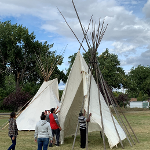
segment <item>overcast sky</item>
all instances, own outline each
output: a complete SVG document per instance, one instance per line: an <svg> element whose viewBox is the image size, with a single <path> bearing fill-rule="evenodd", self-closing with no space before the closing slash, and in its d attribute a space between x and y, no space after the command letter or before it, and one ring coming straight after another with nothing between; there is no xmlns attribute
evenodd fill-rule
<svg viewBox="0 0 150 150"><path fill-rule="evenodd" d="M101 23L105 18L105 25L108 24L108 26L99 48L98 51L100 55L107 47L111 53L117 54L123 68L127 73L133 66L142 65L150 65L150 4L150 0L74 0L76 7L83 25L86 29L92 14L95 22L98 23L99 18L101 18ZM25 26L29 29L30 33L34 31L35 36L36 34L36 39L43 42L46 41L50 44L54 43L53 51L57 49L58 53L67 46L64 57L64 64L59 68L62 69L68 68L68 57L78 51L79 46L80 46L76 39L64 21L57 9L58 7L79 39L82 40L83 36L81 29L74 10L71 0L28 0L24 1L20 0L0 0L0 21L4 21L11 20L12 24L16 23ZM81 48L81 53L85 52Z"/></svg>

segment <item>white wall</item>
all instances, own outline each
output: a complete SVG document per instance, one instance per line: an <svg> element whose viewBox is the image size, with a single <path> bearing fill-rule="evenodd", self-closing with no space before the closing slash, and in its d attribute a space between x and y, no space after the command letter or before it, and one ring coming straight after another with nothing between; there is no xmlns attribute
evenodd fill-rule
<svg viewBox="0 0 150 150"><path fill-rule="evenodd" d="M133 101L135 102L130 102L130 108L143 108L142 102L143 103L142 101Z"/></svg>

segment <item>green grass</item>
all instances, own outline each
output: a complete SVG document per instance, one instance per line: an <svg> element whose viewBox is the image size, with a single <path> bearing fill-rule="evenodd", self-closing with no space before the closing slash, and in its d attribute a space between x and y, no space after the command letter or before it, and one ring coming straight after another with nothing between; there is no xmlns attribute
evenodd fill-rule
<svg viewBox="0 0 150 150"><path fill-rule="evenodd" d="M127 139L123 141L124 148L127 150L149 150L150 148L150 141L149 143L150 137L150 126L149 128L150 122L150 111L132 111L125 113L126 116L138 138L140 142L140 143L137 142L133 135L132 136L136 144L135 146L132 141L131 141L133 145L132 148L127 140ZM18 134L17 141L16 150L36 150L37 148L37 143L34 142L34 131L19 131L19 136ZM100 136L100 133L98 132L91 132L93 133L89 133L89 142L88 147L89 145L89 150L98 150L103 149L103 142ZM0 150L7 150L11 143L10 137L9 139L8 135L8 128L7 126L4 130L0 130ZM54 147L47 149L63 150L71 150L73 141L73 137L67 137L69 138L65 138L65 144L64 144L59 147L54 146ZM0 115L0 126L6 122L8 120L9 116ZM80 142L80 138L78 135L77 137L74 150L75 149L76 150L81 149L79 148ZM118 144L118 148L115 147L112 149L117 150L122 150L122 148L120 144ZM109 150L110 150L107 138L105 138L106 140L106 149Z"/></svg>

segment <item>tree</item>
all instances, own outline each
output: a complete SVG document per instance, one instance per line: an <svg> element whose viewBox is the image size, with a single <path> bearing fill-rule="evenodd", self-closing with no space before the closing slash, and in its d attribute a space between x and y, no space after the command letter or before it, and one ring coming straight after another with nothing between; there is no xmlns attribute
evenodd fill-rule
<svg viewBox="0 0 150 150"><path fill-rule="evenodd" d="M143 83L141 88L143 89L144 93L145 94L149 96L150 98L150 74L145 80Z"/></svg>
<svg viewBox="0 0 150 150"><path fill-rule="evenodd" d="M130 95L130 96L134 97L138 97L138 96L141 91L141 95L143 95L148 94L146 95L150 96L150 68L148 65L147 67L139 65L139 66L135 68L133 67L129 73L128 74L128 91L127 91Z"/></svg>
<svg viewBox="0 0 150 150"><path fill-rule="evenodd" d="M111 89L113 88L117 88L120 89L122 87L126 88L126 83L127 79L124 71L123 68L120 67L120 61L118 60L118 56L115 54L113 54L109 53L109 51L106 47L106 51L101 54L98 58L99 64L100 69L105 80Z"/></svg>
<svg viewBox="0 0 150 150"><path fill-rule="evenodd" d="M62 93L63 95L63 90L59 90L59 99L61 102Z"/></svg>
<svg viewBox="0 0 150 150"><path fill-rule="evenodd" d="M144 101L148 100L148 94L143 94L140 90L138 97L137 96L137 101Z"/></svg>
<svg viewBox="0 0 150 150"><path fill-rule="evenodd" d="M122 92L114 91L113 91L113 95L116 99L121 93Z"/></svg>
<svg viewBox="0 0 150 150"><path fill-rule="evenodd" d="M140 90L137 100L138 101L142 101L143 100L142 93Z"/></svg>
<svg viewBox="0 0 150 150"><path fill-rule="evenodd" d="M60 71L55 62L61 57L61 58L58 65L61 65L63 61L63 57L59 56L61 55L56 55L56 51L51 51L51 47L52 48L54 44L47 44L47 42L42 43L37 40L35 40L35 36L33 32L31 33L30 34L27 28L22 26L23 25L11 24L10 20L5 22L0 22L0 78L1 82L0 87L0 91L8 91L6 92L2 92L3 94L4 95L0 94L1 103L0 106L2 103L2 98L3 100L6 96L10 95L8 98L16 92L17 93L18 91L20 98L23 93L22 97L23 96L25 91L30 93L32 95L37 92L38 84L44 83L43 82L43 78L41 74L41 70L40 70L38 65L37 64L37 60L38 62L36 55L40 57L41 57L42 60L45 60L43 64L44 68L46 66L53 67L52 63L56 66L53 71L53 72L50 77L50 79L58 78L58 81L63 80L61 81L66 82L66 77L63 71ZM14 91L6 89L5 78L7 76L13 76L15 85L15 89ZM17 100L16 98L16 107L17 106L19 106ZM34 89L30 86L35 86L35 90L32 90ZM11 101L14 106L15 102L15 101Z"/></svg>
<svg viewBox="0 0 150 150"><path fill-rule="evenodd" d="M11 68L12 73L15 75L16 87L19 87L19 83L23 78L24 75L25 77L25 71L26 67L30 62L31 64L31 53L33 53L33 44L35 37L33 34L34 33L29 34L28 29L24 27L21 25L18 26L17 24L12 25L10 21L5 21L7 22L0 22L0 46L1 60L3 67L1 68L4 68L3 71L7 70L7 68Z"/></svg>
<svg viewBox="0 0 150 150"><path fill-rule="evenodd" d="M129 99L128 95L123 93L120 93L118 97L116 98L117 102L120 107L124 107L125 108L128 103Z"/></svg>
<svg viewBox="0 0 150 150"><path fill-rule="evenodd" d="M32 82L27 82L27 83L23 85L22 90L23 91L30 94L32 97L36 94L41 85L40 83Z"/></svg>
<svg viewBox="0 0 150 150"><path fill-rule="evenodd" d="M25 92L20 89L22 88L18 88L17 90L13 92L8 96L4 99L3 104L5 109L11 110L13 111L17 111L18 107L21 107L25 105L23 104L27 104L26 103L31 97L31 95L30 94Z"/></svg>
<svg viewBox="0 0 150 150"><path fill-rule="evenodd" d="M2 109L3 105L3 99L7 97L8 95L14 91L15 91L15 83L14 76L12 75L8 75L10 76L5 76L4 80L3 83L4 81L3 88L0 88L0 109Z"/></svg>
<svg viewBox="0 0 150 150"><path fill-rule="evenodd" d="M53 46L53 44L50 45L45 42L43 43L38 41L35 41L35 36L33 32L30 35L27 28L20 25L14 24L12 25L10 21L5 21L7 22L0 22L0 55L1 53L0 62L1 67L0 71L1 75L0 78L3 78L2 73L6 72L7 68L10 68L11 72L12 75L13 73L15 77L16 89L20 87L20 85L22 85L28 82L43 82L43 80L41 76L40 77L39 69L37 65L37 62L35 54L40 55L44 58L47 54L50 61L55 60L52 58L56 57L56 59L61 56L55 54L57 53L55 52L51 52L50 50ZM59 77L59 80L65 76L65 74L56 67L51 77ZM49 61L47 63L49 66ZM61 61L59 64L63 63Z"/></svg>

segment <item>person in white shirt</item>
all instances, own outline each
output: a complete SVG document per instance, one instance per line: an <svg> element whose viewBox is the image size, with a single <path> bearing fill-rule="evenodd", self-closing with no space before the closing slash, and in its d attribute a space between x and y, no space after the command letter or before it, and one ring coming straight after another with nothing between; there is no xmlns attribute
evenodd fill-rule
<svg viewBox="0 0 150 150"><path fill-rule="evenodd" d="M42 112L41 119L36 125L35 130L34 139L35 137L35 142L38 142L38 150L42 150L42 146L43 148L43 150L47 150L49 142L49 139L52 140L52 134L50 125L46 120L46 114L45 116L44 112Z"/></svg>

